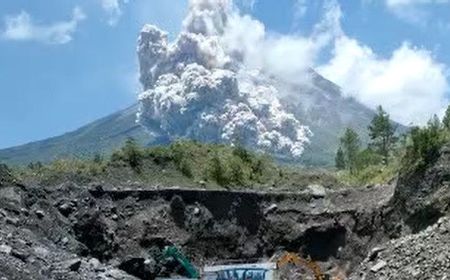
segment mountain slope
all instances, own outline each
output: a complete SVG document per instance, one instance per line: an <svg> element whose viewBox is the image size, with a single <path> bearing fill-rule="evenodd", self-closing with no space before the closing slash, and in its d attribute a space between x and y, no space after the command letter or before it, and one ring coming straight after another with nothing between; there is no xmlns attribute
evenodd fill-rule
<svg viewBox="0 0 450 280"><path fill-rule="evenodd" d="M339 144L339 137L347 127L353 128L360 136L363 145L369 141L367 128L374 115L374 112L352 98L343 97L340 88L336 85L315 72L311 71L312 79L312 83L295 88L289 90L296 93L288 96L284 100L289 112L293 113L295 117L310 127L313 135L310 139L311 143L306 148L301 160L308 165L329 165L334 163L334 156Z"/></svg>
<svg viewBox="0 0 450 280"><path fill-rule="evenodd" d="M301 160L304 164L326 166L332 165L334 160L334 154L338 146L339 137L346 127L352 127L360 134L363 144L368 142L367 127L375 112L371 110L352 99L343 97L338 86L327 80L313 71L313 82L308 86L298 86L290 91L296 93L283 97L282 100L288 111L292 113L304 124L309 126L314 135L310 138L311 142L306 148ZM0 162L11 164L26 164L33 161L47 162L55 159L69 157L82 157L91 156L96 153L108 153L121 146L128 137L133 137L140 143L144 145L160 144L165 142L146 132L144 128L136 123L137 104L128 108L93 122L74 131L60 136L11 148L0 150Z"/></svg>
<svg viewBox="0 0 450 280"><path fill-rule="evenodd" d="M150 138L144 129L135 122L136 119L137 105L133 106L95 121L72 132L55 137L11 148L0 150L0 162L5 162L9 164L25 164L31 162L38 161L47 162L58 158L75 157L91 156L96 153L108 153L112 150L119 147L128 137L133 137L143 144L147 143Z"/></svg>

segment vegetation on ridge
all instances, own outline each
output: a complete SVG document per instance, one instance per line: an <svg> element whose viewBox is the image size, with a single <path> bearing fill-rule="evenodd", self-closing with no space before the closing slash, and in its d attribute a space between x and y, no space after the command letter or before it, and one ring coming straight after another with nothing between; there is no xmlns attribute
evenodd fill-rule
<svg viewBox="0 0 450 280"><path fill-rule="evenodd" d="M340 140L341 144L336 153L335 166L339 170L338 175L339 179L346 183L355 184L380 183L387 182L396 177L399 171L406 171L422 169L433 163L439 157L439 152L443 145L450 141L450 105L442 121L435 115L424 127L414 127L407 133L400 136L396 134L396 129L386 112L380 106L368 129L371 140L366 148L361 148L358 134L350 128L347 128Z"/></svg>
<svg viewBox="0 0 450 280"><path fill-rule="evenodd" d="M397 135L396 130L387 113L380 106L368 129L371 140L367 146L362 146L359 135L351 128L347 128L340 139L340 146L337 151L335 160L336 170L309 169L302 167L277 164L267 155L249 151L239 146L232 146L221 144L207 144L194 141L177 141L169 145L144 148L131 138L126 141L124 145L109 156L97 154L87 159L66 159L56 160L48 164L38 162L30 163L27 167L13 168L14 175L22 181L40 185L54 185L69 181L80 183L101 182L119 185L148 185L236 189L250 188L254 189L299 190L309 185L318 184L328 187L359 186L370 184L386 183L395 178L400 170L413 170L426 167L437 159L441 147L450 140L450 108L441 122L436 116L423 127L415 127L403 135Z"/></svg>
<svg viewBox="0 0 450 280"><path fill-rule="evenodd" d="M120 185L157 185L167 187L173 186L188 187L219 188L237 189L248 188L257 189L298 190L310 184L319 184L332 187L342 186L331 173L320 170L304 170L297 167L283 166L276 164L268 155L251 152L239 146L231 146L219 144L206 144L193 141L178 141L166 146L158 146L146 148L140 146L132 139L128 139L122 148L116 151L107 159L98 154L90 159L75 159L57 160L49 164L32 163L26 168L16 170L17 176L23 180L42 185L54 185L62 183L68 180L84 184L92 182L103 182Z"/></svg>

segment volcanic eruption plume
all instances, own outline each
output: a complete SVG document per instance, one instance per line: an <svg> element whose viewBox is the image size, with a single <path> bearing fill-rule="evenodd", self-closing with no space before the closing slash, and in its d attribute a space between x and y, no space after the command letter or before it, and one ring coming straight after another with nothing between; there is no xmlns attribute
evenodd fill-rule
<svg viewBox="0 0 450 280"><path fill-rule="evenodd" d="M248 16L241 16L230 0L190 0L188 13L183 23L182 31L174 41L169 43L167 33L152 25L144 25L138 41L138 54L140 65L140 80L144 90L139 96L138 122L148 129L172 140L184 138L216 143L238 143L250 148L290 157L300 157L311 133L309 129L284 109L279 98L279 93L272 80L271 74L263 70L260 63L253 59L248 63L252 49L246 36L264 37L264 27ZM253 34L238 34L237 29L241 23L255 26Z"/></svg>

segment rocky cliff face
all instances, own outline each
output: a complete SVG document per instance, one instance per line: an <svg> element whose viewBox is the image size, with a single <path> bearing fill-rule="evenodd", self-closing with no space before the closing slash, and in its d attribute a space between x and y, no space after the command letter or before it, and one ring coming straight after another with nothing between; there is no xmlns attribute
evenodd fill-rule
<svg viewBox="0 0 450 280"><path fill-rule="evenodd" d="M448 214L448 206L450 202L450 191L449 187L450 181L450 146L446 146L441 149L439 157L435 161L425 168L406 171L399 176L392 207L395 209L397 219L402 220L404 224L403 231L407 233L412 232L414 233L420 231L433 224L441 217Z"/></svg>
<svg viewBox="0 0 450 280"><path fill-rule="evenodd" d="M449 207L450 203L450 190L449 186L450 170L450 146L447 145L441 149L439 157L425 168L407 170L400 174L393 198L390 203L384 225L391 237L395 237L389 242L380 244L373 248L358 270L354 273L351 279L424 279L446 279L450 273L450 255L448 249L450 237Z"/></svg>

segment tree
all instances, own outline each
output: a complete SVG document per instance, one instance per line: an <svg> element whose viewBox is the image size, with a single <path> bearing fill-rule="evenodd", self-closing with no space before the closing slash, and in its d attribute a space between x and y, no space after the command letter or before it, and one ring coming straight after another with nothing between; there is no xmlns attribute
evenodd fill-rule
<svg viewBox="0 0 450 280"><path fill-rule="evenodd" d="M443 118L442 123L445 129L450 130L450 105L449 105L446 110L445 114Z"/></svg>
<svg viewBox="0 0 450 280"><path fill-rule="evenodd" d="M227 171L225 166L218 153L216 153L212 159L211 166L210 164L211 172L211 177L221 186L225 186L229 184L229 181L226 175Z"/></svg>
<svg viewBox="0 0 450 280"><path fill-rule="evenodd" d="M383 110L382 106L377 107L377 113L372 120L368 128L369 130L369 135L371 139L370 146L374 148L376 152L380 154L383 158L386 165L389 159L389 154L392 149L396 139L394 135L396 129L392 123L388 114Z"/></svg>
<svg viewBox="0 0 450 280"><path fill-rule="evenodd" d="M353 129L349 128L347 128L344 134L341 138L340 140L342 149L344 155L345 163L345 167L352 173L355 171L356 163L357 156L360 149L360 140L358 135Z"/></svg>
<svg viewBox="0 0 450 280"><path fill-rule="evenodd" d="M39 161L35 162L31 162L28 164L28 168L32 170L39 170L43 168L43 164Z"/></svg>
<svg viewBox="0 0 450 280"><path fill-rule="evenodd" d="M338 170L342 170L345 169L345 156L343 151L341 147L339 147L336 154L335 161L335 166Z"/></svg>
<svg viewBox="0 0 450 280"><path fill-rule="evenodd" d="M429 120L427 124L429 128L437 134L440 130L441 130L442 126L441 122L439 118L435 113L432 118Z"/></svg>
<svg viewBox="0 0 450 280"><path fill-rule="evenodd" d="M130 166L132 168L137 171L139 171L139 167L140 167L143 155L143 154L140 148L135 139L130 137L126 140L125 144L122 148L122 152L124 157L124 159Z"/></svg>
<svg viewBox="0 0 450 280"><path fill-rule="evenodd" d="M103 161L103 156L99 153L95 153L93 157L92 161L97 164L101 164Z"/></svg>
<svg viewBox="0 0 450 280"><path fill-rule="evenodd" d="M447 140L444 133L437 127L435 122L430 121L426 127L415 127L411 129L410 135L411 143L407 148L407 152L404 158L406 167L414 166L417 162L419 167L426 167L427 165L432 163L438 158L440 149Z"/></svg>
<svg viewBox="0 0 450 280"><path fill-rule="evenodd" d="M450 141L448 131L446 131L445 124L444 125L435 114L428 122L426 126L420 127L413 127L410 132L408 138L405 155L403 159L403 168L423 168L435 162L439 158L440 150L444 145Z"/></svg>
<svg viewBox="0 0 450 280"><path fill-rule="evenodd" d="M236 185L241 187L246 185L246 181L245 166L244 162L238 157L232 157L229 161L230 174L230 178L229 181Z"/></svg>

